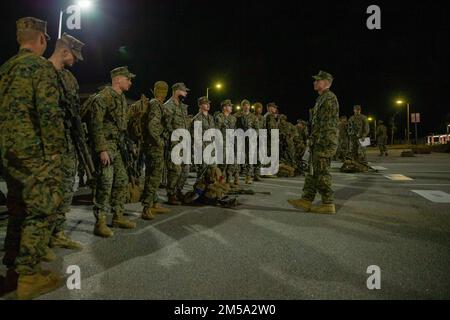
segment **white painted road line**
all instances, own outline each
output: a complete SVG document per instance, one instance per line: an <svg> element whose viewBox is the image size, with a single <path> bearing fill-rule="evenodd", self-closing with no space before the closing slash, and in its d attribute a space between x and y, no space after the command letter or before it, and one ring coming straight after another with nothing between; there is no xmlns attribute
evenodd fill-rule
<svg viewBox="0 0 450 320"><path fill-rule="evenodd" d="M450 203L450 194L447 193L439 190L410 190L415 193L416 193L430 201L434 202L435 203Z"/></svg>
<svg viewBox="0 0 450 320"><path fill-rule="evenodd" d="M381 171L387 170L387 168L380 166L372 166L372 168L376 170Z"/></svg>
<svg viewBox="0 0 450 320"><path fill-rule="evenodd" d="M408 181L413 180L412 178L405 176L401 174L389 174L387 175L383 175L387 178L394 181Z"/></svg>

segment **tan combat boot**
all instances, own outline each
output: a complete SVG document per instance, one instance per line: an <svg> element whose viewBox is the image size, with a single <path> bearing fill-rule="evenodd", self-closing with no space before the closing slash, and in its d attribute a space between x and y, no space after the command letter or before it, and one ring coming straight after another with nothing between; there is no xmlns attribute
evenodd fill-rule
<svg viewBox="0 0 450 320"><path fill-rule="evenodd" d="M50 247L58 247L68 249L76 250L80 250L84 247L81 243L71 239L62 231L60 231L51 237L50 243Z"/></svg>
<svg viewBox="0 0 450 320"><path fill-rule="evenodd" d="M162 207L159 203L153 203L153 206L151 208L152 213L161 214L167 213L171 211L171 209Z"/></svg>
<svg viewBox="0 0 450 320"><path fill-rule="evenodd" d="M20 300L29 300L54 290L59 287L62 281L60 276L55 273L48 271L42 271L42 272L29 275L19 275L17 285L17 298Z"/></svg>
<svg viewBox="0 0 450 320"><path fill-rule="evenodd" d="M262 181L261 177L259 175L255 175L254 180L255 182L259 182Z"/></svg>
<svg viewBox="0 0 450 320"><path fill-rule="evenodd" d="M144 220L150 220L154 219L154 215L152 213L151 208L146 206L147 207L144 207L141 217Z"/></svg>
<svg viewBox="0 0 450 320"><path fill-rule="evenodd" d="M52 250L48 247L46 247L46 251L44 255L44 256L41 257L41 260L45 262L51 262L56 260L57 258L57 257L53 250Z"/></svg>
<svg viewBox="0 0 450 320"><path fill-rule="evenodd" d="M94 234L98 236L107 238L113 236L113 231L107 226L106 221L106 214L102 213L99 213L98 216L97 221L94 228Z"/></svg>
<svg viewBox="0 0 450 320"><path fill-rule="evenodd" d="M312 202L304 199L289 199L288 202L296 208L305 210L306 212L310 211L312 204Z"/></svg>
<svg viewBox="0 0 450 320"><path fill-rule="evenodd" d="M114 213L112 221L112 226L115 228L132 229L136 228L136 223L131 221L128 219L124 218L123 213Z"/></svg>
<svg viewBox="0 0 450 320"><path fill-rule="evenodd" d="M245 184L252 184L253 180L252 182L252 177L250 176L246 176L245 180Z"/></svg>
<svg viewBox="0 0 450 320"><path fill-rule="evenodd" d="M336 213L335 206L334 204L321 204L323 205L311 207L311 210L309 210L313 213L320 214L334 214Z"/></svg>

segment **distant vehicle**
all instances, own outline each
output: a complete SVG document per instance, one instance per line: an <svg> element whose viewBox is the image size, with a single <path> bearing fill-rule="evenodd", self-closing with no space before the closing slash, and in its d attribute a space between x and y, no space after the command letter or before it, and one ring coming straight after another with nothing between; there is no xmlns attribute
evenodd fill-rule
<svg viewBox="0 0 450 320"><path fill-rule="evenodd" d="M441 134L439 135L433 135L427 136L427 145L444 144L450 142L450 134Z"/></svg>

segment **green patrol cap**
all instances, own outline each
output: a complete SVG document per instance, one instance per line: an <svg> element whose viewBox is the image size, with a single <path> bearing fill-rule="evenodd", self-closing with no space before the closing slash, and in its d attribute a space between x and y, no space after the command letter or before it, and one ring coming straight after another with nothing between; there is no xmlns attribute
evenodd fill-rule
<svg viewBox="0 0 450 320"><path fill-rule="evenodd" d="M16 25L17 31L32 30L42 32L46 36L47 40L50 40L50 36L47 33L47 22L33 17L24 17L16 21Z"/></svg>
<svg viewBox="0 0 450 320"><path fill-rule="evenodd" d="M83 61L83 57L81 51L83 47L85 44L74 37L66 33L64 33L60 39L57 41L61 41L67 45L73 54L78 60Z"/></svg>
<svg viewBox="0 0 450 320"><path fill-rule="evenodd" d="M324 71L320 70L318 74L312 77L316 80L327 80L332 81L334 79L332 75L331 74Z"/></svg>
<svg viewBox="0 0 450 320"><path fill-rule="evenodd" d="M246 99L245 99L241 101L241 106L245 104L249 104L250 106L250 101Z"/></svg>
<svg viewBox="0 0 450 320"><path fill-rule="evenodd" d="M132 73L129 71L127 66L123 66L114 69L110 71L111 77L112 78L119 76L124 76L130 78L130 79L135 77L136 75Z"/></svg>
<svg viewBox="0 0 450 320"><path fill-rule="evenodd" d="M212 102L205 96L202 97L198 98L198 104L199 106L203 104L208 104Z"/></svg>
<svg viewBox="0 0 450 320"><path fill-rule="evenodd" d="M263 107L262 103L258 102L257 102L254 104L255 110L258 109L262 109Z"/></svg>
<svg viewBox="0 0 450 320"><path fill-rule="evenodd" d="M178 90L185 91L190 91L190 89L186 87L186 85L184 83L180 82L181 83L176 83L173 85L172 86L172 90L174 91Z"/></svg>
<svg viewBox="0 0 450 320"><path fill-rule="evenodd" d="M269 102L271 103L268 103L266 107L267 107L267 110L269 107L273 107L277 109L278 109L278 106L273 102Z"/></svg>
<svg viewBox="0 0 450 320"><path fill-rule="evenodd" d="M230 99L227 99L221 102L221 106L222 108L226 106L230 106L233 107L233 104Z"/></svg>

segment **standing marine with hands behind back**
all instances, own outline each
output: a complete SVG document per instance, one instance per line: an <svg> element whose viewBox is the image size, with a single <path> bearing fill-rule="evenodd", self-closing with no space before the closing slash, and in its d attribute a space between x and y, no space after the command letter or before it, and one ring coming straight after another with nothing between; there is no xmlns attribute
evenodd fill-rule
<svg viewBox="0 0 450 320"><path fill-rule="evenodd" d="M334 93L330 91L333 80L332 75L321 70L318 75L314 76L314 90L318 92L319 96L312 111L311 128L311 132L308 144L312 153L312 160L310 164L313 170L306 175L303 191L302 199L292 199L287 201L295 207L315 213L328 214L335 214L334 193L332 189L332 178L330 173L331 159L336 152L338 143L339 104L337 98ZM311 206L318 191L322 198L322 205L318 206Z"/></svg>

